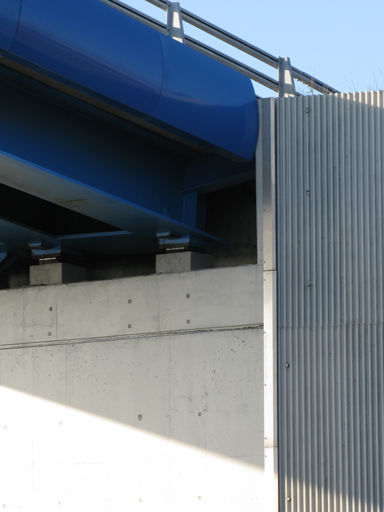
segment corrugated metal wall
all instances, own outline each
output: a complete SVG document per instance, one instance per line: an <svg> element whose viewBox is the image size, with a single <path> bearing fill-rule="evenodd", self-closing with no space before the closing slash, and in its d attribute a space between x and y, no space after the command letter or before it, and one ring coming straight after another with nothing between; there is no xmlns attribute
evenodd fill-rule
<svg viewBox="0 0 384 512"><path fill-rule="evenodd" d="M370 92L329 96L313 96L276 99L277 193L278 313L279 443L280 510L297 511L384 511L384 328L384 92Z"/></svg>

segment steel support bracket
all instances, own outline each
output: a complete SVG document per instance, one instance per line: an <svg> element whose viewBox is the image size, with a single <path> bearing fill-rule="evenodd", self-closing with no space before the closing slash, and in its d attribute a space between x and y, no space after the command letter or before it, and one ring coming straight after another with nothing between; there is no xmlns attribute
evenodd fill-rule
<svg viewBox="0 0 384 512"><path fill-rule="evenodd" d="M39 263L43 263L56 262L60 257L60 261L65 261L69 263L77 263L83 259L83 255L79 252L75 250L66 247L62 247L60 244L52 245L44 241L33 241L28 244L28 246L31 251L31 255L33 259L38 259Z"/></svg>
<svg viewBox="0 0 384 512"><path fill-rule="evenodd" d="M168 251L177 250L192 250L196 251L203 252L212 248L212 245L209 241L189 235L179 237L167 236L160 236L164 234L160 232L157 236L158 240L158 244L160 249L164 249Z"/></svg>
<svg viewBox="0 0 384 512"><path fill-rule="evenodd" d="M53 260L61 256L61 246L59 245L55 246L51 246L51 245L42 241L29 242L28 246L31 251L31 255L33 259L46 260Z"/></svg>

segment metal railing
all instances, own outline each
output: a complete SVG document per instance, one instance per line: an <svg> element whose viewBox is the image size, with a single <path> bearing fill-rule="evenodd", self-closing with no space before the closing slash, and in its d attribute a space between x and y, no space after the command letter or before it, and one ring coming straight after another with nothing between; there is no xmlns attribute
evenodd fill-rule
<svg viewBox="0 0 384 512"><path fill-rule="evenodd" d="M187 23L224 42L239 50L276 69L279 69L279 58L274 56L236 36L182 8L180 8L183 22ZM274 79L239 61L193 38L189 36L185 35L185 44L215 59L244 74L254 81L276 92L279 92L279 81ZM119 0L101 0L121 11L163 33L167 33L167 25L125 4ZM339 91L310 75L292 66L292 77L314 90L323 94L331 94L339 92ZM145 0L149 3L166 11L169 3L167 0Z"/></svg>

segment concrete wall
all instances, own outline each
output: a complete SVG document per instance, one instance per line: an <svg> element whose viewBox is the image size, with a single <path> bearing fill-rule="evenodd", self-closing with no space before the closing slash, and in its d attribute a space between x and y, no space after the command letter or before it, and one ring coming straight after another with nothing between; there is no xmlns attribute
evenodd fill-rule
<svg viewBox="0 0 384 512"><path fill-rule="evenodd" d="M165 510L170 511L219 510L248 511L261 510L263 501L263 357L262 266L247 266L64 285L0 291L0 504L9 510L46 511L58 510L79 511Z"/></svg>

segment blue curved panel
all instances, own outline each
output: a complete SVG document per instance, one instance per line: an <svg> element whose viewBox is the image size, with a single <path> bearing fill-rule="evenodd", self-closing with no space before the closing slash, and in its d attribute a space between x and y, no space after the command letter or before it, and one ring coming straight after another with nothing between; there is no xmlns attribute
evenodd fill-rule
<svg viewBox="0 0 384 512"><path fill-rule="evenodd" d="M11 50L13 54L53 73L124 105L134 108L139 116L152 116L160 95L163 71L162 51L157 32L99 1L91 0L62 0L58 2L50 0L23 0L19 29Z"/></svg>
<svg viewBox="0 0 384 512"><path fill-rule="evenodd" d="M1 2L0 7L0 48L6 51L10 49L15 36L20 16L21 0L8 0Z"/></svg>
<svg viewBox="0 0 384 512"><path fill-rule="evenodd" d="M254 157L258 128L257 102L251 82L247 77L165 36L98 0L23 0L18 28L16 7L20 5L20 0L7 0L6 7L0 6L0 15L14 21L0 25L0 47L9 51L7 57L92 97L101 100L107 107L111 106L162 129L185 140L213 150L230 157L250 160ZM15 31L14 43L10 46Z"/></svg>
<svg viewBox="0 0 384 512"><path fill-rule="evenodd" d="M220 63L160 33L164 56L164 77L162 93L155 115L156 119L163 121L199 139L219 148L226 152L251 160L255 151L258 129L258 117L257 102L251 82L247 77Z"/></svg>

